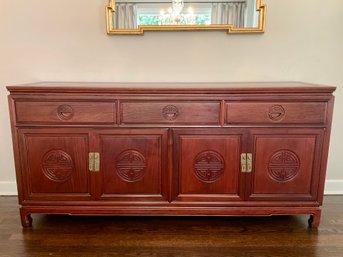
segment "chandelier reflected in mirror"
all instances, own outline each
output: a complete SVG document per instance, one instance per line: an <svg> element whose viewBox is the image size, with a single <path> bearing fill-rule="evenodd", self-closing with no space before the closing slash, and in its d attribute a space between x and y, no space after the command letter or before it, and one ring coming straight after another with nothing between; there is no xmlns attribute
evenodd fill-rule
<svg viewBox="0 0 343 257"><path fill-rule="evenodd" d="M146 31L183 31L216 30L224 30L228 33L263 33L265 26L265 11L266 7L262 0L116 0L108 0L109 4L106 8L106 23L107 33L111 35L120 34L128 34L137 35L142 34Z"/></svg>
<svg viewBox="0 0 343 257"><path fill-rule="evenodd" d="M188 7L188 12L186 13L182 13L184 8L184 1L182 0L172 0L172 6L168 8L167 12L163 9L161 10L159 18L159 25L183 25L188 24L190 25L195 24L194 12L192 7Z"/></svg>

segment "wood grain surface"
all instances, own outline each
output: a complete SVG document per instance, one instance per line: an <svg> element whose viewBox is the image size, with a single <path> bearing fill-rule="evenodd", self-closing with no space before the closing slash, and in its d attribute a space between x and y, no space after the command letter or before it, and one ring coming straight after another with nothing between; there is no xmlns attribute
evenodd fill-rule
<svg viewBox="0 0 343 257"><path fill-rule="evenodd" d="M187 256L198 257L213 256L217 257L244 256L262 257L267 256L305 257L309 256L324 257L341 257L343 252L343 196L326 196L324 201L321 225L317 230L307 229L307 216L253 217L108 217L100 216L87 217L83 216L49 215L34 214L35 224L33 228L25 229L21 227L17 201L17 197L0 197L0 257L6 257L44 257L48 256L69 257L80 256L84 257L105 256L165 256L172 257Z"/></svg>
<svg viewBox="0 0 343 257"><path fill-rule="evenodd" d="M8 87L13 144L22 226L27 227L32 226L31 214L116 215L155 216L159 215L198 216L232 216L311 215L310 224L314 229L319 226L328 152L335 88L304 83L273 83L210 83L199 85L195 84L147 84L141 89L142 84L45 83ZM98 156L94 160L88 156Z"/></svg>

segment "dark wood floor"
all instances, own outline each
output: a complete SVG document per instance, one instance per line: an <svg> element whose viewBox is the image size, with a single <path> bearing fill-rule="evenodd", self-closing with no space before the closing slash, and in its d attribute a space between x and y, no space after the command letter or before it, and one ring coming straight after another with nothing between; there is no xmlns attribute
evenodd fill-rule
<svg viewBox="0 0 343 257"><path fill-rule="evenodd" d="M48 215L32 215L34 224L33 229L22 229L19 220L17 201L16 197L0 197L0 257L17 257L64 256L68 257L79 256L85 257L92 256L138 256L143 257L158 256L187 256L202 257L209 256L222 257L239 256L245 257L250 256L257 257L268 256L273 257L284 256L343 257L343 196L331 196L325 198L321 224L318 230L311 230L307 228L307 216L289 217L264 217L248 218L226 217L219 218L211 217L91 217Z"/></svg>

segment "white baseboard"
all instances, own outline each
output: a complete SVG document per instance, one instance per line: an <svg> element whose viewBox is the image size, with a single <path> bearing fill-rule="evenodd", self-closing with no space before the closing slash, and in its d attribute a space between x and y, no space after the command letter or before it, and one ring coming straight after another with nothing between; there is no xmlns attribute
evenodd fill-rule
<svg viewBox="0 0 343 257"><path fill-rule="evenodd" d="M0 181L0 195L17 195L17 189L16 182L14 181Z"/></svg>
<svg viewBox="0 0 343 257"><path fill-rule="evenodd" d="M326 180L325 186L325 190L324 194L327 195L343 195L343 180ZM0 195L17 195L17 191L16 182L14 181L0 181Z"/></svg>
<svg viewBox="0 0 343 257"><path fill-rule="evenodd" d="M327 195L343 195L343 180L331 180L327 179L325 185L325 189L324 194Z"/></svg>

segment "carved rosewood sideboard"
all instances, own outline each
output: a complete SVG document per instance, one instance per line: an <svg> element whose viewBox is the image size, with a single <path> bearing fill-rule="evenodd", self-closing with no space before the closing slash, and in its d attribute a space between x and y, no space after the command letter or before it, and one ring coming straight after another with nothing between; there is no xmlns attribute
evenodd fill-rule
<svg viewBox="0 0 343 257"><path fill-rule="evenodd" d="M301 215L310 215L309 224L313 227L319 226L326 169L335 87L320 86L303 83L237 83L189 84L167 83L163 84L87 83L39 83L17 86L9 86L9 105L13 137L13 143L21 218L23 227L32 226L31 213L84 215L211 215L224 216Z"/></svg>

